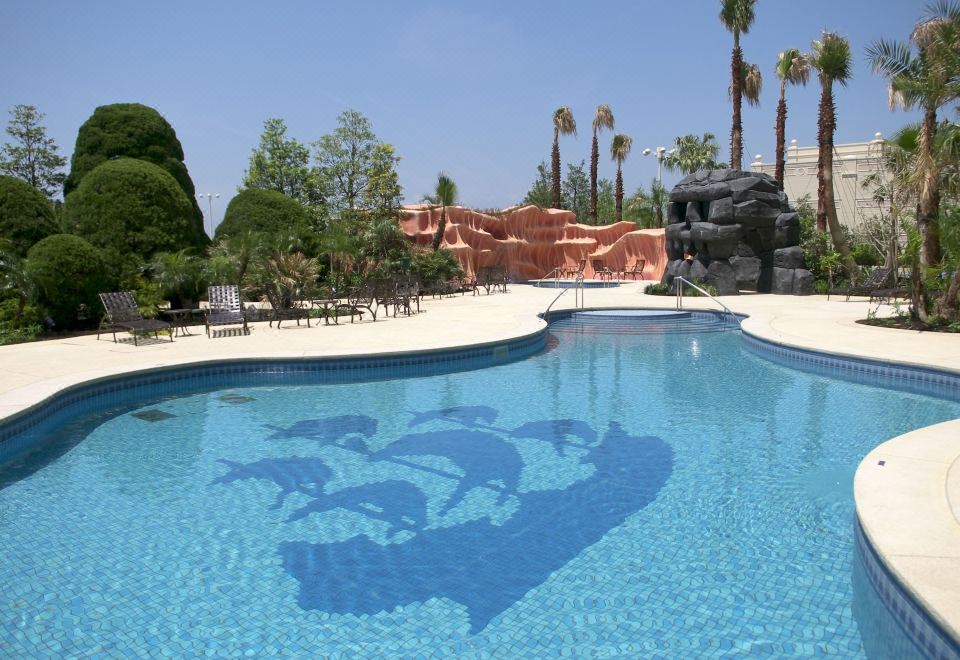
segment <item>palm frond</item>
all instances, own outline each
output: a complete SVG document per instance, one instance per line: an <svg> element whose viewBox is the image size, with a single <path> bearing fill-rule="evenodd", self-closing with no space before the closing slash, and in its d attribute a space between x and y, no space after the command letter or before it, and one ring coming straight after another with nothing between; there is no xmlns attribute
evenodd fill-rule
<svg viewBox="0 0 960 660"><path fill-rule="evenodd" d="M554 112L553 118L555 130L560 134L565 135L576 134L577 131L576 124L572 111L568 106L562 106Z"/></svg>
<svg viewBox="0 0 960 660"><path fill-rule="evenodd" d="M721 0L721 10L719 16L721 22L731 33L738 34L747 34L755 19L755 8L756 0Z"/></svg>
<svg viewBox="0 0 960 660"><path fill-rule="evenodd" d="M611 107L606 104L601 104L596 107L596 111L592 126L594 133L596 133L604 129L613 130L615 121Z"/></svg>
<svg viewBox="0 0 960 660"><path fill-rule="evenodd" d="M743 62L742 81L742 87L743 95L750 106L759 106L763 82L760 68L755 64Z"/></svg>
<svg viewBox="0 0 960 660"><path fill-rule="evenodd" d="M905 73L915 67L914 57L909 44L897 41L880 39L871 43L866 49L866 54L871 64L873 71L891 78Z"/></svg>
<svg viewBox="0 0 960 660"><path fill-rule="evenodd" d="M611 158L621 164L628 156L632 147L632 139L629 135L623 134L615 134L612 140L610 150Z"/></svg>
<svg viewBox="0 0 960 660"><path fill-rule="evenodd" d="M822 82L836 82L844 86L852 76L852 59L849 41L835 33L824 31L821 40L812 42L812 57L811 64L817 71Z"/></svg>
<svg viewBox="0 0 960 660"><path fill-rule="evenodd" d="M806 85L809 79L810 67L809 56L795 48L791 48L779 53L778 60L775 70L778 78L787 83L793 84Z"/></svg>

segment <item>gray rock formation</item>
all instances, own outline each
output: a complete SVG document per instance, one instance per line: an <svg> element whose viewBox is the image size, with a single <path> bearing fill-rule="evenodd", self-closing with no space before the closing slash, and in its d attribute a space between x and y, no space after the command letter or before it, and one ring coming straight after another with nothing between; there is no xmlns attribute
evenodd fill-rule
<svg viewBox="0 0 960 660"><path fill-rule="evenodd" d="M732 170L703 170L683 178L671 192L667 215L666 248L668 263L662 280L669 285L677 275L693 281L703 281L714 285L721 295L733 295L742 289L781 294L808 295L813 293L813 276L804 266L804 254L799 246L800 230L799 219L790 207L788 199L769 175Z"/></svg>

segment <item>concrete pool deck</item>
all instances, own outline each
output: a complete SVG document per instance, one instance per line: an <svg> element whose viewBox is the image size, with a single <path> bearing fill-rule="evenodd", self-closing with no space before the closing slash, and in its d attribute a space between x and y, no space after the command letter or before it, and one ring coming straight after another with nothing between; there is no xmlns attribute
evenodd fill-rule
<svg viewBox="0 0 960 660"><path fill-rule="evenodd" d="M351 324L302 326L287 321L281 330L256 322L248 336L205 337L202 326L191 328L195 335L176 338L175 342L114 343L108 333L99 340L93 335L0 347L0 419L28 410L71 385L122 374L164 367L221 360L368 355L442 349L509 340L541 331L546 325L539 317L560 291L514 284L507 293L422 300L420 314ZM960 644L960 420L954 420L897 437L875 448L860 465L855 480L856 507L865 533L887 566ZM788 346L880 361L960 372L960 335L921 333L871 327L854 323L877 306L816 296L802 298L759 295L722 298L734 311L748 315L742 329L756 337ZM623 282L619 287L586 290L585 307L674 308L675 298L642 295L643 282ZM685 298L685 309L717 309L715 303L703 298ZM567 290L552 307L558 310L574 308L574 291ZM881 316L890 308L880 307Z"/></svg>

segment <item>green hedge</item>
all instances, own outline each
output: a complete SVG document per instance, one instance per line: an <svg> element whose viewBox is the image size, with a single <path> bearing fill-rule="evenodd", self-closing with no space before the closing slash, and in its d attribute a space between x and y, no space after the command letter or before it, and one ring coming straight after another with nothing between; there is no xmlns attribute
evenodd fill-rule
<svg viewBox="0 0 960 660"><path fill-rule="evenodd" d="M260 233L271 238L286 236L305 237L308 232L309 214L301 203L277 191L261 189L245 189L232 198L227 207L223 220L216 229L215 238L217 240L250 232Z"/></svg>
<svg viewBox="0 0 960 660"><path fill-rule="evenodd" d="M11 241L14 252L19 256L24 256L32 245L44 238L58 232L53 208L48 199L38 190L22 180L8 176L0 176L0 236Z"/></svg>
<svg viewBox="0 0 960 660"><path fill-rule="evenodd" d="M102 311L97 294L110 288L105 272L103 259L99 250L78 236L66 234L56 234L43 239L30 249L27 256L27 272L37 287L38 301L49 314L58 329L65 329L88 325L98 319ZM90 320L85 322L78 321L78 310L81 303L88 306Z"/></svg>
<svg viewBox="0 0 960 660"><path fill-rule="evenodd" d="M79 187L67 196L65 203L65 223L70 231L89 240L93 245L119 255L132 255L146 259L158 252L173 252L196 245L192 224L192 210L190 201L171 175L159 167L148 162L129 158L106 161L85 176Z"/></svg>

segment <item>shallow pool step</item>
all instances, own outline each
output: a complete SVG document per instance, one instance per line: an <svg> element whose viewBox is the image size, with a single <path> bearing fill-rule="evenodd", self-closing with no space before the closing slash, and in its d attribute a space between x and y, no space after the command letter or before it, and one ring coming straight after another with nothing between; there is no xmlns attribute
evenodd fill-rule
<svg viewBox="0 0 960 660"><path fill-rule="evenodd" d="M551 323L551 331L602 334L653 335L701 332L720 332L737 329L738 325L727 316L701 312L662 310L592 310L574 313L569 317Z"/></svg>

